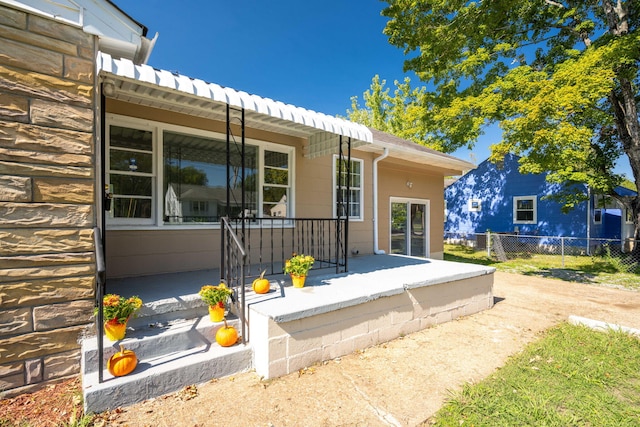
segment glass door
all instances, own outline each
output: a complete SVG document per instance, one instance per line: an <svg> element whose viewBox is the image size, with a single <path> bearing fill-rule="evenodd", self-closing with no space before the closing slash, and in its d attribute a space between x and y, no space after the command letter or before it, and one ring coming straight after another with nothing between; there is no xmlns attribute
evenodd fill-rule
<svg viewBox="0 0 640 427"><path fill-rule="evenodd" d="M428 257L428 201L401 199L391 199L391 224L390 253L408 255L422 257Z"/></svg>

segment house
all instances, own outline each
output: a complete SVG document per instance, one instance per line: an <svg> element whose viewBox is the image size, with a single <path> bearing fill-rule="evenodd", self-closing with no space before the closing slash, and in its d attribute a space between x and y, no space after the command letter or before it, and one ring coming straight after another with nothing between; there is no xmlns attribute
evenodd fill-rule
<svg viewBox="0 0 640 427"><path fill-rule="evenodd" d="M446 212L445 231L453 233L483 233L489 230L493 232L546 236L581 237L619 239L633 238L633 225L629 213L616 201L597 194L591 194L585 185L574 185L571 190L589 195L589 201L582 203L566 214L561 211L562 203L547 197L556 194L562 189L560 185L546 182L546 174L520 174L519 169L518 156L509 153L499 165L486 160L477 167L454 182L445 189ZM616 190L622 196L635 194L633 191L620 187Z"/></svg>
<svg viewBox="0 0 640 427"><path fill-rule="evenodd" d="M228 232L246 243L248 266L270 257L273 275L293 250L317 251L318 265L348 273L348 257L384 254L411 255L412 272L428 258L435 260L443 258L443 177L461 173L474 165L352 122L145 65L157 39L149 39L145 28L108 0L83 0L48 2L37 0L0 0L0 169L0 390L15 394L79 372L81 355L79 341L92 321L93 308L102 290L95 278L102 242L106 253L106 293L113 281L220 268L225 279L231 280L222 267L233 242L224 239L222 217L235 220ZM438 322L492 307L492 269L471 265L451 278L449 271L435 282L433 277L395 284L392 292L385 288L389 279L376 284L377 294L354 297L333 292L331 310L385 298L395 298L403 314L384 334L359 339L368 345ZM415 287L430 300L436 285L455 287L455 301L438 298L442 313L425 309L407 294ZM297 369L292 357L284 363L260 359L271 376ZM328 353L313 352L314 357L335 357L353 349L355 340ZM252 326L281 321L263 313L253 313ZM391 317L386 306L378 304L379 316ZM314 362L306 354L295 363ZM244 267L242 259L236 257L234 267ZM315 307L307 307L307 312L322 313ZM259 349L268 354L271 346Z"/></svg>

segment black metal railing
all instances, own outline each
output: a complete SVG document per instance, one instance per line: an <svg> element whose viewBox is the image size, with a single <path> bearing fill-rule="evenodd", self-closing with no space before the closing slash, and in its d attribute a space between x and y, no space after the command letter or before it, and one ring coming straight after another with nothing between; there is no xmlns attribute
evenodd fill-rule
<svg viewBox="0 0 640 427"><path fill-rule="evenodd" d="M103 347L103 335L102 326L104 322L104 316L102 308L102 303L105 291L106 275L106 267L101 232L98 227L94 227L94 243L95 251L96 273L96 287L95 292L96 298L95 305L98 309L96 319L96 328L98 359L98 379L99 383L103 383L104 354Z"/></svg>
<svg viewBox="0 0 640 427"><path fill-rule="evenodd" d="M258 277L264 270L266 275L282 274L285 261L291 257L293 253L313 256L315 260L313 270L333 268L337 274L347 270L347 253L345 243L345 227L346 219L300 218L274 218L229 218L230 227L234 230L246 251L245 270L248 278Z"/></svg>
<svg viewBox="0 0 640 427"><path fill-rule="evenodd" d="M347 254L345 242L345 219L293 218L232 218L224 217L220 219L221 229L221 253L220 272L221 278L233 292L233 303L240 318L242 342L246 343L246 314L245 289L253 279L261 275L263 271L266 276L282 274L285 261L294 253L310 255L315 258L313 270L335 268L336 274L347 270Z"/></svg>
<svg viewBox="0 0 640 427"><path fill-rule="evenodd" d="M224 217L221 220L221 252L222 256L220 272L221 272L221 278L233 292L232 297L232 302L235 307L241 322L241 337L243 344L246 343L246 332L245 311L246 307L245 294L245 287L246 281L245 266L247 254L241 241L230 223L228 218Z"/></svg>

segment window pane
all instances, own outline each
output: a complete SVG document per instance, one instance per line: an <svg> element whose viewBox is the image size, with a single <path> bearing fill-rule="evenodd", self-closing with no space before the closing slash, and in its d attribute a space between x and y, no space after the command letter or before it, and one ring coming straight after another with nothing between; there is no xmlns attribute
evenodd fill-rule
<svg viewBox="0 0 640 427"><path fill-rule="evenodd" d="M110 128L109 143L111 147L116 147L125 148L148 151L152 151L153 147L152 132L135 129L133 129L117 126L111 126Z"/></svg>
<svg viewBox="0 0 640 427"><path fill-rule="evenodd" d="M262 213L263 217L288 217L287 188L275 187L264 187L263 194L264 201Z"/></svg>
<svg viewBox="0 0 640 427"><path fill-rule="evenodd" d="M602 218L602 211L599 209L598 209L594 211L594 222L601 222Z"/></svg>
<svg viewBox="0 0 640 427"><path fill-rule="evenodd" d="M129 198L115 197L113 200L113 214L115 218L151 218L151 199L135 198Z"/></svg>
<svg viewBox="0 0 640 427"><path fill-rule="evenodd" d="M109 169L108 182L114 198L112 204L112 218L126 218L151 219L153 210L154 182L153 131L134 129L118 126L109 126Z"/></svg>
<svg viewBox="0 0 640 427"><path fill-rule="evenodd" d="M517 203L517 209L525 209L532 210L533 208L533 200L529 199L525 199L523 200L518 200Z"/></svg>
<svg viewBox="0 0 640 427"><path fill-rule="evenodd" d="M176 222L218 222L221 215L241 216L242 190L242 164L241 147L238 143L231 146L229 183L231 188L230 193L229 209L227 213L227 154L226 141L222 141L165 131L163 139L164 183L164 211L165 221ZM245 154L245 215L251 216L256 214L258 181L257 176L257 147L245 145Z"/></svg>
<svg viewBox="0 0 640 427"><path fill-rule="evenodd" d="M287 190L286 188L278 187L267 187L265 186L263 190L263 199L265 203L277 203L286 202L286 198Z"/></svg>
<svg viewBox="0 0 640 427"><path fill-rule="evenodd" d="M351 173L355 175L360 175L360 170L361 166L360 162L354 161L352 159L351 164Z"/></svg>
<svg viewBox="0 0 640 427"><path fill-rule="evenodd" d="M518 211L517 214L517 220L520 221L533 221L533 211Z"/></svg>
<svg viewBox="0 0 640 427"><path fill-rule="evenodd" d="M288 169L288 154L281 152L277 152L265 150L264 155L264 160L265 166L286 169Z"/></svg>
<svg viewBox="0 0 640 427"><path fill-rule="evenodd" d="M265 172L264 183L269 184L288 185L288 170L265 168Z"/></svg>
<svg viewBox="0 0 640 427"><path fill-rule="evenodd" d="M350 165L351 165L349 175L346 174L346 169L347 161L341 161L336 157L336 175L335 179L336 185L336 198L337 202L336 211L336 215L345 217L348 210L350 218L360 218L362 214L362 208L360 204L360 198L362 183L361 178L362 162L358 160L351 160ZM341 203L346 204L347 200L346 198L347 194L346 189L348 182L350 192L349 207L341 206Z"/></svg>
<svg viewBox="0 0 640 427"><path fill-rule="evenodd" d="M110 174L110 181L114 194L119 195L152 196L152 178L150 177L129 175L122 175Z"/></svg>
<svg viewBox="0 0 640 427"><path fill-rule="evenodd" d="M360 187L360 175L356 175L352 174L351 177L351 187Z"/></svg>
<svg viewBox="0 0 640 427"><path fill-rule="evenodd" d="M152 173L153 160L151 153L144 153L115 149L110 149L110 168L111 170L147 173Z"/></svg>

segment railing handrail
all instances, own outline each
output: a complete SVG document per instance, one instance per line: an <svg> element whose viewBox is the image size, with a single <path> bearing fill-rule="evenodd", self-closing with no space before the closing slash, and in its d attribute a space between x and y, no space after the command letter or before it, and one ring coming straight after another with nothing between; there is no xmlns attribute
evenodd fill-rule
<svg viewBox="0 0 640 427"><path fill-rule="evenodd" d="M96 319L96 330L98 353L98 382L103 383L104 356L102 326L104 322L104 316L102 308L102 303L104 295L104 286L106 282L106 265L104 255L101 232L98 226L93 228L94 236L95 257L96 265L96 306L98 309Z"/></svg>
<svg viewBox="0 0 640 427"><path fill-rule="evenodd" d="M240 235L247 253L247 266L250 271L247 277L257 277L265 269L266 275L281 274L284 262L290 257L292 252L315 256L316 262L313 268L317 270L328 268L335 268L337 274L347 269L347 256L344 235L345 231L342 225L346 222L347 218L295 217L259 217L255 218L239 217L228 218L229 226L235 229ZM263 254L268 256L263 258Z"/></svg>
<svg viewBox="0 0 640 427"><path fill-rule="evenodd" d="M237 235L231 226L229 222L229 218L227 217L223 217L222 220L223 228L228 230L228 231L233 239L235 244L240 251L243 257L247 254L245 249L244 248Z"/></svg>
<svg viewBox="0 0 640 427"><path fill-rule="evenodd" d="M247 253L242 243L229 222L229 217L221 217L221 242L226 242L225 235L231 236L235 247L239 252L241 256L241 261L237 267L240 272L240 292L239 301L237 305L241 324L241 335L242 343L246 344L246 336L245 307L246 303L245 294L246 276L244 268ZM228 246L222 248L220 270L222 279L228 279L226 276L227 271L226 266L226 253Z"/></svg>

